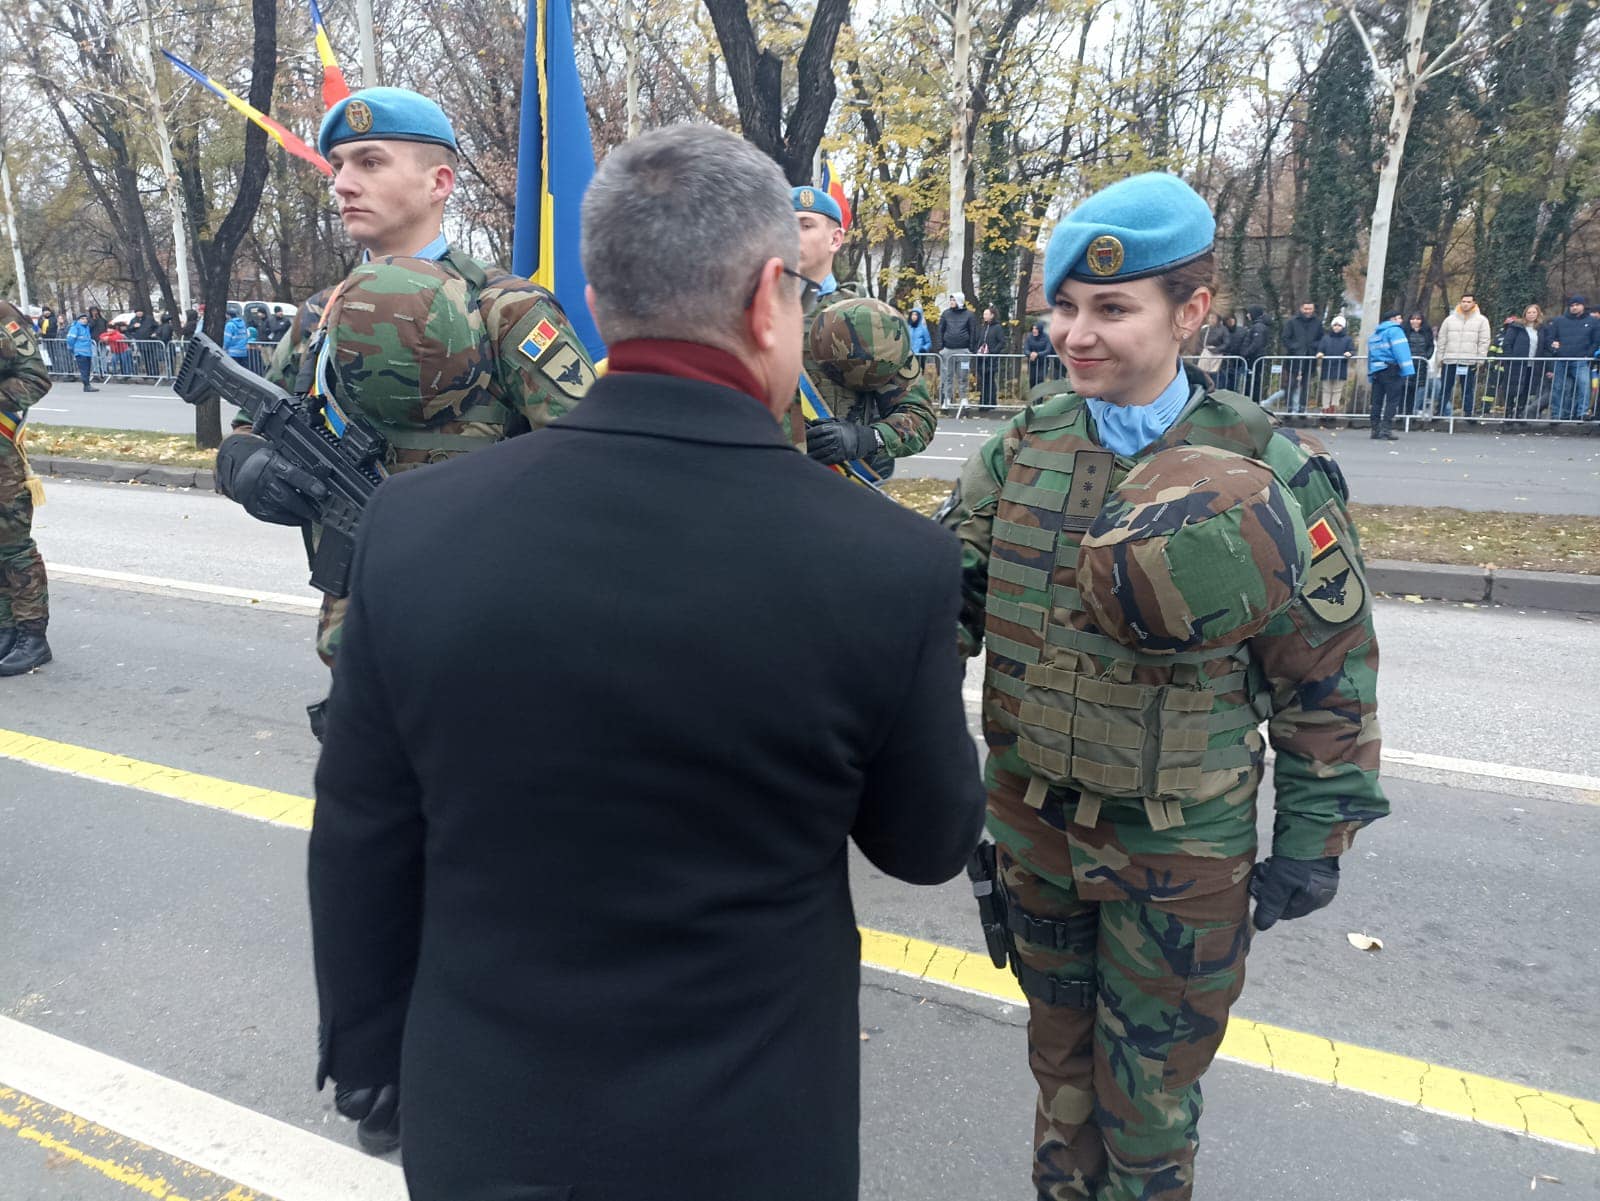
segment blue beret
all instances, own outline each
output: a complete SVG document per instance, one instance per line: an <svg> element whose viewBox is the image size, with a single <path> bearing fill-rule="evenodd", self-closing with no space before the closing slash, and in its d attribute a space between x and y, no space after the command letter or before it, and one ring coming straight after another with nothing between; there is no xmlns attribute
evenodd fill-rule
<svg viewBox="0 0 1600 1201"><path fill-rule="evenodd" d="M1148 277L1190 262L1213 248L1216 222L1210 208L1198 194L1178 177L1163 173L1145 173L1112 184L1084 201L1057 225L1047 246L1044 270L1045 296L1051 304L1066 277L1097 283L1123 282Z"/></svg>
<svg viewBox="0 0 1600 1201"><path fill-rule="evenodd" d="M797 213L812 212L826 217L843 226L842 212L837 202L823 190L809 185L792 188L791 194L792 206Z"/></svg>
<svg viewBox="0 0 1600 1201"><path fill-rule="evenodd" d="M437 144L456 150L457 141L449 119L435 102L407 88L374 87L357 91L328 110L321 123L317 144L318 150L325 158L334 145L354 140L402 140Z"/></svg>

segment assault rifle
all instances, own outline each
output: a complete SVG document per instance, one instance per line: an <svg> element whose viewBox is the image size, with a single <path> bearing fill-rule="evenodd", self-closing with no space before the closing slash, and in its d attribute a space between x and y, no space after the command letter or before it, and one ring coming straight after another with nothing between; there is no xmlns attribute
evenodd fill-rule
<svg viewBox="0 0 1600 1201"><path fill-rule="evenodd" d="M326 424L319 406L285 391L234 361L206 336L197 332L188 344L172 387L184 400L195 406L212 399L226 400L241 409L249 419L255 433L265 439L281 457L320 483L321 496L306 495L315 508L321 530L313 558L310 584L330 596L346 596L359 523L366 503L385 476L381 466L386 448L383 437L361 420L349 417L343 436L336 436Z"/></svg>

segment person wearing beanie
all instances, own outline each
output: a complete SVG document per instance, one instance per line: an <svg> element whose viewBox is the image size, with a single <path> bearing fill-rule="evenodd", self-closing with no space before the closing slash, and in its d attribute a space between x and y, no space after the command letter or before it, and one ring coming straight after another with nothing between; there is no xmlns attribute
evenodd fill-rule
<svg viewBox="0 0 1600 1201"><path fill-rule="evenodd" d="M1568 298L1566 309L1549 323L1548 344L1553 357L1551 393L1551 417L1556 420L1582 420L1588 413L1592 360L1600 344L1600 322L1588 314L1585 296L1573 295Z"/></svg>
<svg viewBox="0 0 1600 1201"><path fill-rule="evenodd" d="M1236 353L1243 362L1243 371L1245 378L1244 391L1259 402L1262 398L1265 382L1255 368L1265 354L1270 341L1270 327L1263 306L1251 304L1246 311L1247 322L1241 335Z"/></svg>
<svg viewBox="0 0 1600 1201"><path fill-rule="evenodd" d="M1349 374L1350 360L1355 352L1354 342L1346 331L1346 321L1343 315L1336 315L1330 322L1329 330L1319 338L1315 348L1315 354L1319 364L1321 412L1325 419L1341 411L1343 393Z"/></svg>
<svg viewBox="0 0 1600 1201"><path fill-rule="evenodd" d="M1371 393L1370 412L1370 437L1375 440L1399 440L1393 430L1393 422L1405 390L1405 381L1416 374L1409 340L1401 324L1402 312L1397 306L1391 306L1367 340L1368 372Z"/></svg>

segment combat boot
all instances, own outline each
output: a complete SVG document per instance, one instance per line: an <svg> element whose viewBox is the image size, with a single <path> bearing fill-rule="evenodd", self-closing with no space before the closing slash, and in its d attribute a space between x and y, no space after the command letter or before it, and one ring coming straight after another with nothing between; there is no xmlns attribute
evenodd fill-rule
<svg viewBox="0 0 1600 1201"><path fill-rule="evenodd" d="M15 626L0 627L0 659L2 659L9 653L16 641L18 632Z"/></svg>
<svg viewBox="0 0 1600 1201"><path fill-rule="evenodd" d="M8 651L0 661L0 677L16 676L29 672L51 661L52 653L45 636L45 626L41 623L23 623L16 628L14 640Z"/></svg>

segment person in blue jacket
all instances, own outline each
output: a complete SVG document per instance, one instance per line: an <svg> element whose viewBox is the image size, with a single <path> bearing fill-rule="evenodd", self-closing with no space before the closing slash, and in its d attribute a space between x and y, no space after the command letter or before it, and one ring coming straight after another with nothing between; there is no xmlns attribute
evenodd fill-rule
<svg viewBox="0 0 1600 1201"><path fill-rule="evenodd" d="M932 339L921 305L913 307L908 315L907 321L910 334L910 347L913 354L932 353Z"/></svg>
<svg viewBox="0 0 1600 1201"><path fill-rule="evenodd" d="M1399 440L1393 431L1393 421L1405 389L1405 381L1416 373L1409 342L1401 323L1402 311L1397 305L1384 309L1383 318L1367 340L1369 382L1371 386L1370 435L1372 439Z"/></svg>
<svg viewBox="0 0 1600 1201"><path fill-rule="evenodd" d="M87 316L79 313L65 335L69 350L73 354L85 393L98 391L90 382L95 350L95 342Z"/></svg>
<svg viewBox="0 0 1600 1201"><path fill-rule="evenodd" d="M242 365L248 366L250 334L245 320L242 315L234 315L229 318L225 326L223 348L227 354Z"/></svg>

